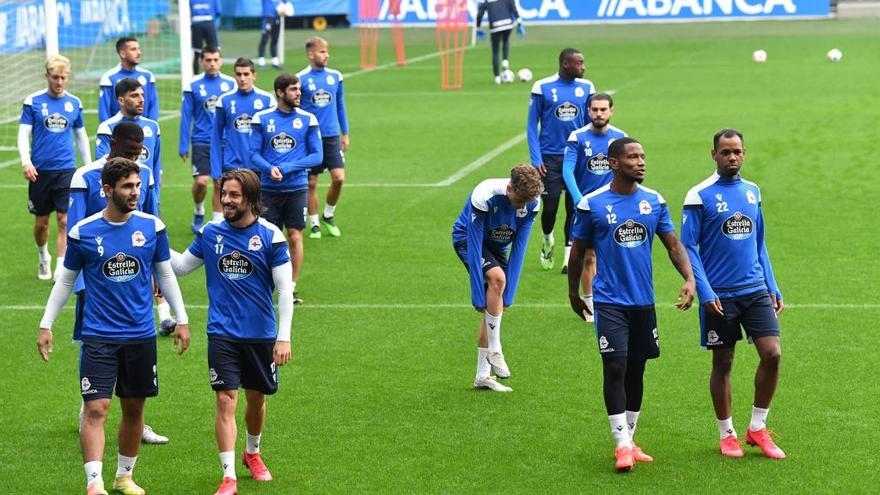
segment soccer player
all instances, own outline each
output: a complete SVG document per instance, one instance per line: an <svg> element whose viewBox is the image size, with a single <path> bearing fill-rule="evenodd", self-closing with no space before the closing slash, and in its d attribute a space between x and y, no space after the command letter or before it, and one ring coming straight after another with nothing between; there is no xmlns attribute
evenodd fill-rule
<svg viewBox="0 0 880 495"><path fill-rule="evenodd" d="M755 376L755 389L751 420L745 438L748 444L758 446L767 457L778 459L786 458L784 452L775 445L765 424L777 384L781 355L778 316L784 307L782 296L774 276L765 242L761 192L757 185L742 178L741 171L745 156L743 135L735 129L723 129L714 135L711 155L716 164L716 172L689 190L684 203L681 237L694 268L697 291L700 302L701 346L712 351L712 369L710 379L710 391L721 436L720 451L725 457L743 457L743 452L732 421L732 390L730 378L736 343L742 339L741 327L755 347L760 359Z"/></svg>
<svg viewBox="0 0 880 495"><path fill-rule="evenodd" d="M33 233L39 256L37 275L40 280L52 279L51 257L48 247L50 212L56 211L57 236L56 241L57 268L62 267L66 249L67 214L69 201L68 191L71 178L76 168L76 156L73 146L75 142L84 165L91 162L90 147L87 133L84 127L82 104L78 98L65 90L71 71L70 60L57 54L45 63L47 89L36 92L25 98L19 123L18 148L24 177L28 182L28 209L35 217Z"/></svg>
<svg viewBox="0 0 880 495"><path fill-rule="evenodd" d="M192 48L194 53L193 60L193 74L199 74L200 58L204 55L203 48L214 47L218 48L220 47L216 23L221 14L221 4L219 0L193 0L190 4L191 38Z"/></svg>
<svg viewBox="0 0 880 495"><path fill-rule="evenodd" d="M321 130L324 162L309 171L308 182L308 203L310 226L309 238L321 238L320 224L323 224L330 236L337 237L342 234L335 222L334 214L345 178L344 173L344 154L349 148L349 134L343 86L343 76L341 72L328 68L329 48L327 41L319 37L311 37L306 42L306 51L310 65L296 74L302 83L302 108L316 116ZM323 213L319 222L317 193L318 177L325 170L329 170L331 177L331 183L327 193Z"/></svg>
<svg viewBox="0 0 880 495"><path fill-rule="evenodd" d="M625 132L611 125L610 121L613 114L613 99L608 93L596 93L590 98L588 108L589 124L571 133L565 149L563 163L563 179L574 204L578 203L584 195L595 190L611 181L612 177L607 154L609 144L616 139L628 136ZM585 264L582 274L583 299L592 310L593 306L592 295L592 281L595 274L595 251L591 248L587 248L584 259ZM593 314L587 314L586 321L593 322Z"/></svg>
<svg viewBox="0 0 880 495"><path fill-rule="evenodd" d="M99 122L103 122L116 114L120 109L117 95L115 91L116 85L121 79L131 78L140 83L144 90L144 109L143 114L148 118L156 121L159 117L159 103L155 77L151 72L137 67L141 60L141 50L137 39L132 37L122 37L116 41L116 50L120 60L120 64L102 75L99 85L98 106L98 114Z"/></svg>
<svg viewBox="0 0 880 495"><path fill-rule="evenodd" d="M40 356L47 362L52 351L52 325L70 295L77 275L82 271L89 296L83 309L82 348L80 358L80 385L85 408L80 434L88 494L105 494L102 476L102 461L105 441L104 426L114 388L122 409L119 431L119 455L114 490L127 494L143 494L144 490L135 484L132 477L144 425L143 418L145 399L158 395L155 325L152 312L152 275L153 271L180 318L174 342L181 354L188 348L190 339L187 318L177 282L173 275L165 225L155 216L136 211L141 187L138 163L119 157L108 160L100 178L108 204L104 210L78 222L70 231L68 251L61 274L51 293L41 322L37 345Z"/></svg>
<svg viewBox="0 0 880 495"><path fill-rule="evenodd" d="M144 116L145 101L144 90L139 82L130 78L124 78L117 82L114 89L116 93L119 110L116 114L100 123L97 132L95 157L101 157L109 152L110 140L113 130L118 123L125 121L135 122L143 129L144 139L143 148L137 161L150 167L156 187L157 199L160 195L162 168L160 142L160 128L158 122Z"/></svg>
<svg viewBox="0 0 880 495"><path fill-rule="evenodd" d="M202 64L204 73L194 77L190 83L184 85L182 92L181 119L179 134L178 152L184 162L190 157L190 143L192 148L192 173L193 177L192 194L194 205L193 221L191 227L194 233L198 232L204 221L205 210L204 203L210 178L210 150L216 102L221 95L237 88L234 78L221 73L222 61L220 50L210 45L202 53ZM212 202L213 220L223 218L216 189Z"/></svg>
<svg viewBox="0 0 880 495"><path fill-rule="evenodd" d="M215 431L224 476L216 495L231 495L237 492L235 470L236 414L239 387L244 388L246 399L246 447L243 462L257 482L273 479L260 456L261 437L266 415L265 396L277 392L277 367L290 361L290 338L293 309L291 282L292 270L285 237L276 226L260 217L260 178L253 172L242 168L225 173L221 180L221 193L225 219L206 224L183 254L173 253L173 264L176 275L186 275L200 266L205 265L209 305L207 329L208 337L208 363L211 385L217 396ZM279 308L277 322L273 302L273 288L277 291Z"/></svg>
<svg viewBox="0 0 880 495"><path fill-rule="evenodd" d="M453 226L452 238L454 249L469 273L472 306L484 315L480 324L478 342L478 360L474 388L502 392L512 392L511 388L497 382L491 371L499 378L509 378L510 371L503 355L500 337L502 311L513 304L530 231L539 208L538 198L543 186L539 175L534 168L524 163L513 168L509 179L486 179L475 187Z"/></svg>
<svg viewBox="0 0 880 495"><path fill-rule="evenodd" d="M515 26L522 37L525 31L522 27L522 21L518 13L515 0L481 0L476 17L476 27L478 31L478 35L481 39L485 37L481 24L483 16L488 12L489 30L491 40L493 73L495 84L501 84L501 70L509 70L509 37ZM499 49L503 54L499 53Z"/></svg>
<svg viewBox="0 0 880 495"><path fill-rule="evenodd" d="M211 174L214 181L214 193L219 203L219 180L224 173L239 168L246 168L259 172L259 168L250 161L250 125L252 116L259 112L276 106L275 96L253 85L257 77L253 63L250 59L242 57L235 61L234 72L237 89L223 95L216 101L210 154Z"/></svg>
<svg viewBox="0 0 880 495"><path fill-rule="evenodd" d="M560 52L558 73L535 82L532 88L526 131L532 165L537 168L544 180L544 191L542 195L543 208L541 219L543 237L540 259L542 269L549 270L554 266L553 252L555 243L553 234L560 197L563 188L562 167L566 140L571 133L587 123L587 108L590 97L594 92L593 82L582 78L585 70L583 54L574 48L565 48ZM571 198L566 195L565 200L566 216L564 228L566 243L563 274L566 270L570 248L570 228L573 209Z"/></svg>
<svg viewBox="0 0 880 495"><path fill-rule="evenodd" d="M278 55L278 42L281 26L281 16L280 11L283 3L279 0L262 0L262 28L261 35L258 47L258 64L261 70L265 67L265 48L271 37L270 50L272 67L278 70L283 70Z"/></svg>
<svg viewBox="0 0 880 495"><path fill-rule="evenodd" d="M144 140L143 131L140 126L133 122L124 121L115 126L112 132L109 155L105 155L94 162L76 170L70 184L70 205L68 215L69 224L71 228L81 220L102 211L107 206L107 199L102 188L101 175L107 160L120 157L135 161L140 155ZM147 165L139 164L141 186L137 209L148 214L156 215L158 211L158 204L151 170ZM75 282L73 290L77 297L77 306L73 335L74 342L81 344L83 309L86 297L83 276L78 276ZM159 331L161 335L169 335L176 327L177 321L171 317L169 304L163 298L157 297L158 307L160 316ZM168 438L155 432L150 426L145 424L142 436L143 443L164 444L168 442Z"/></svg>
<svg viewBox="0 0 880 495"><path fill-rule="evenodd" d="M578 204L572 231L573 242L568 280L570 306L582 320L591 311L578 292L584 253L590 245L595 249L598 267L594 281L595 321L599 352L603 362L604 399L613 437L616 442L616 470L629 472L638 462L652 462L652 458L643 452L633 441L642 402L644 373L647 360L659 357L659 338L654 307L653 273L651 254L654 234L658 236L666 248L672 263L686 281L678 294L677 308L684 311L692 305L695 283L687 253L676 237L666 202L658 192L642 186L646 167L644 150L638 141L628 136L614 141L608 148L609 165L614 175L610 183L583 197Z"/></svg>
<svg viewBox="0 0 880 495"><path fill-rule="evenodd" d="M301 92L300 80L295 75L281 74L273 81L277 107L256 113L251 120L251 160L260 170L263 203L266 207L264 218L281 229L286 226L292 264L292 273L294 301L297 305L303 302L296 293L296 285L302 264L303 254L302 231L306 225L308 180L307 170L323 162L323 150L319 125L316 117L300 108Z"/></svg>

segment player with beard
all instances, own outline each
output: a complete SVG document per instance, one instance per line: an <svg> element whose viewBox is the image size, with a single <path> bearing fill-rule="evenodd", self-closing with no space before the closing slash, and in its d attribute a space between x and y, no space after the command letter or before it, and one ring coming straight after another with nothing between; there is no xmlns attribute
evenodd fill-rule
<svg viewBox="0 0 880 495"><path fill-rule="evenodd" d="M192 149L192 168L193 184L191 189L194 205L194 213L191 227L194 233L200 229L204 221L205 212L204 203L210 178L210 148L215 110L215 105L219 97L223 94L236 89L236 83L233 78L221 73L222 61L220 49L210 46L202 51L201 62L205 72L194 77L190 83L184 85L182 93L181 118L179 134L178 153L185 163L190 156L190 144ZM212 219L216 220L223 217L219 200L219 192L215 190L212 200Z"/></svg>
<svg viewBox="0 0 880 495"><path fill-rule="evenodd" d="M639 462L653 462L633 441L642 402L645 365L647 360L659 357L659 337L654 306L653 271L651 255L654 235L658 236L667 250L672 263L685 280L678 296L676 307L684 311L692 305L695 288L695 281L686 251L677 239L665 199L657 192L642 186L646 168L644 150L638 141L628 136L614 141L609 147L609 165L614 175L610 183L583 197L578 204L572 234L571 266L568 275L569 299L572 309L582 319L592 312L578 293L585 250L589 247L595 248L598 268L594 281L595 323L599 352L603 362L604 399L613 437L616 442L616 470L629 471Z"/></svg>
<svg viewBox="0 0 880 495"><path fill-rule="evenodd" d="M141 113L146 117L156 121L159 117L159 103L155 76L151 72L138 67L142 55L139 43L135 37L123 37L118 39L115 46L120 62L117 66L103 74L99 81L98 114L99 122L103 122L119 112L120 107L115 90L117 84L121 79L130 78L139 82L144 89L144 109Z"/></svg>
<svg viewBox="0 0 880 495"><path fill-rule="evenodd" d="M107 200L107 208L75 224L70 231L64 267L50 295L40 326L37 348L42 359L48 362L53 340L51 327L72 292L76 277L82 271L89 296L83 308L82 347L80 357L80 386L85 408L80 434L88 494L105 494L102 475L105 438L104 427L114 389L122 410L118 439L119 453L114 490L126 494L144 494L144 490L134 483L132 475L144 426L144 406L146 398L158 395L155 325L152 310L152 274L156 272L156 277L180 319L174 341L181 355L188 347L190 339L186 314L178 285L172 271L166 229L160 218L137 210L141 184L138 163L118 157L108 160L101 174L102 187Z"/></svg>
<svg viewBox="0 0 880 495"><path fill-rule="evenodd" d="M224 210L224 220L210 222L203 227L187 251L182 254L173 253L173 264L176 275L186 275L204 264L209 302L207 330L208 336L208 362L211 384L217 395L215 431L224 478L216 495L235 494L237 486L235 470L236 410L239 387L244 388L246 397L246 448L243 461L256 481L268 481L272 478L260 455L261 436L266 415L265 396L277 392L277 367L290 361L290 337L293 312L292 271L285 236L275 225L261 218L260 179L253 171L238 169L225 173L221 180L221 199ZM278 294L278 313L277 322L273 303L273 288Z"/></svg>
<svg viewBox="0 0 880 495"><path fill-rule="evenodd" d="M587 123L587 111L589 99L594 92L593 82L582 78L585 70L583 54L576 49L566 48L560 52L558 73L535 82L532 88L526 130L531 162L536 167L543 178L544 186L541 222L543 237L540 259L543 270L551 270L554 265L553 253L555 242L553 234L560 197L563 187L562 167L566 141L570 134ZM566 214L564 227L566 244L563 273L567 266L570 247L570 230L573 208L571 198L566 194L565 201Z"/></svg>
<svg viewBox="0 0 880 495"><path fill-rule="evenodd" d="M70 182L76 168L76 156L73 146L75 141L84 165L91 162L88 136L84 126L82 105L79 99L65 90L71 71L70 61L63 56L57 55L49 58L45 65L47 88L29 95L24 101L19 126L17 143L24 177L28 182L28 209L35 217L33 235L39 255L38 276L40 280L52 279L51 258L48 248L49 222L51 212L55 210L57 227L56 244L57 267L62 267L66 248L67 218L69 199L68 191Z"/></svg>
<svg viewBox="0 0 880 495"><path fill-rule="evenodd" d="M781 293L775 279L766 246L761 192L757 185L743 179L740 173L745 156L742 133L734 129L723 129L714 135L711 155L716 164L716 172L688 192L684 204L681 237L693 265L700 304L701 346L712 351L712 369L710 379L710 391L721 436L720 451L725 457L743 457L743 451L733 427L731 373L736 343L742 339L741 327L757 350L760 360L755 375L755 389L751 420L745 438L748 444L758 446L768 458L785 459L785 453L775 445L766 426L766 419L777 386L781 356L779 323L777 317L784 307Z"/></svg>
<svg viewBox="0 0 880 495"><path fill-rule="evenodd" d="M613 113L613 99L608 93L596 93L590 98L588 108L589 124L571 133L565 150L563 164L563 176L567 190L571 196L574 204L578 203L583 196L610 182L612 178L611 170L608 164L608 147L613 140L628 136L625 132L609 124ZM592 281L595 274L595 251L589 247L585 254L585 264L582 277L583 300L593 310ZM591 313L585 320L592 322L593 318Z"/></svg>
<svg viewBox="0 0 880 495"><path fill-rule="evenodd" d="M251 121L250 156L252 161L260 170L263 203L266 207L264 217L280 229L286 227L292 262L294 303L302 303L296 292L296 286L303 259L302 231L306 224L307 208L308 170L323 162L323 149L318 121L314 115L299 108L301 95L301 86L298 77L283 73L274 80L274 89L278 104L276 108L258 112Z"/></svg>

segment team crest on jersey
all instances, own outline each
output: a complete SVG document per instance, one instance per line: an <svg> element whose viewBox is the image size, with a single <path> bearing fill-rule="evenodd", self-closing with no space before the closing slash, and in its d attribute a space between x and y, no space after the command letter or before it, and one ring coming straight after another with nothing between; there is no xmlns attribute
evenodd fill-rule
<svg viewBox="0 0 880 495"><path fill-rule="evenodd" d="M206 96L207 94L204 84L200 84L199 87L199 92L200 96Z"/></svg>
<svg viewBox="0 0 880 495"><path fill-rule="evenodd" d="M328 75L326 78L326 81L328 85L332 85L335 84L335 79L332 75Z"/></svg>
<svg viewBox="0 0 880 495"><path fill-rule="evenodd" d="M51 132L56 133L60 133L65 131L68 127L69 122L67 118L63 115L59 113L54 113L47 116L44 120L44 124L45 128Z"/></svg>
<svg viewBox="0 0 880 495"><path fill-rule="evenodd" d="M141 163L146 164L150 158L150 152L148 148L144 146L143 146L140 154L138 160Z"/></svg>
<svg viewBox="0 0 880 495"><path fill-rule="evenodd" d="M144 75L140 75L137 79L141 86L146 86L147 82L147 80Z"/></svg>
<svg viewBox="0 0 880 495"><path fill-rule="evenodd" d="M132 246L135 247L142 247L146 244L146 239L143 233L139 229L132 234L131 238Z"/></svg>
<svg viewBox="0 0 880 495"><path fill-rule="evenodd" d="M74 110L74 108L72 102L68 101L64 103L64 110L67 112L73 112Z"/></svg>
<svg viewBox="0 0 880 495"><path fill-rule="evenodd" d="M332 94L325 90L321 89L312 94L311 101L318 107L324 107L330 104L332 99Z"/></svg>
<svg viewBox="0 0 880 495"><path fill-rule="evenodd" d="M296 141L293 137L286 134L286 133L282 133L272 137L270 144L273 150L280 153L284 153L288 152L293 149L296 145Z"/></svg>
<svg viewBox="0 0 880 495"><path fill-rule="evenodd" d="M246 114L241 114L233 120L233 125L236 131L242 133L246 133L250 132L250 125L251 119L250 115Z"/></svg>
<svg viewBox="0 0 880 495"><path fill-rule="evenodd" d="M599 153L596 155L591 157L588 161L587 170L592 173L596 175L604 175L610 172L610 167L608 157L603 153Z"/></svg>
<svg viewBox="0 0 880 495"><path fill-rule="evenodd" d="M497 227L491 229L488 234L489 239L501 243L509 243L516 231L508 225L504 224Z"/></svg>
<svg viewBox="0 0 880 495"><path fill-rule="evenodd" d="M253 103L253 108L256 110L261 110L263 107L264 106L262 100L256 99Z"/></svg>
<svg viewBox="0 0 880 495"><path fill-rule="evenodd" d="M576 87L574 92L575 96L579 98L583 97L585 93L582 87Z"/></svg>
<svg viewBox="0 0 880 495"><path fill-rule="evenodd" d="M217 102L219 98L217 95L213 95L205 100L204 105L205 110L212 113L214 112L217 105Z"/></svg>
<svg viewBox="0 0 880 495"><path fill-rule="evenodd" d="M292 122L292 127L297 130L302 128L303 124L301 119L297 118L295 118Z"/></svg>
<svg viewBox="0 0 880 495"><path fill-rule="evenodd" d="M135 278L140 273L140 263L138 259L121 252L117 254L105 261L102 267L102 271L105 277L110 280L118 283L127 282Z"/></svg>
<svg viewBox="0 0 880 495"><path fill-rule="evenodd" d="M650 204L647 200L642 200L639 204L639 210L642 215L646 215L650 214L653 210Z"/></svg>
<svg viewBox="0 0 880 495"><path fill-rule="evenodd" d="M580 111L578 107L570 102L566 101L556 107L555 112L556 117L561 121L567 122L575 120L579 115Z"/></svg>
<svg viewBox="0 0 880 495"><path fill-rule="evenodd" d="M220 88L222 92L226 92L229 91L230 87L228 83L226 82L221 82L220 87Z"/></svg>
<svg viewBox="0 0 880 495"><path fill-rule="evenodd" d="M614 236L615 242L621 246L629 248L637 247L645 242L648 237L648 230L646 226L631 219L629 219L614 230Z"/></svg>
<svg viewBox="0 0 880 495"><path fill-rule="evenodd" d="M749 238L754 230L754 223L752 219L742 213L737 211L731 216L724 220L721 225L722 233L727 237L734 240L741 240Z"/></svg>
<svg viewBox="0 0 880 495"><path fill-rule="evenodd" d="M755 195L754 194L751 190L747 190L746 197L747 195L747 200L749 204L757 204L757 200Z"/></svg>
<svg viewBox="0 0 880 495"><path fill-rule="evenodd" d="M246 278L252 274L254 270L254 265L247 257L237 250L235 250L230 253L222 256L218 260L218 269L222 276L229 280L236 281Z"/></svg>
<svg viewBox="0 0 880 495"><path fill-rule="evenodd" d="M253 251L259 251L263 246L261 239L258 235L253 235L250 239L248 243L248 250Z"/></svg>
<svg viewBox="0 0 880 495"><path fill-rule="evenodd" d="M709 330L707 333L707 345L716 345L721 343L718 334L713 330Z"/></svg>
<svg viewBox="0 0 880 495"><path fill-rule="evenodd" d="M146 138L153 137L153 130L148 126L144 126L143 129L144 137Z"/></svg>

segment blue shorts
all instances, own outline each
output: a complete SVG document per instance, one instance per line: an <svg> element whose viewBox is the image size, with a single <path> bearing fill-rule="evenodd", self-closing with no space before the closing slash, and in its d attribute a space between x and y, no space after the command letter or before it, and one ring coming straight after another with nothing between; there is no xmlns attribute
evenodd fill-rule
<svg viewBox="0 0 880 495"><path fill-rule="evenodd" d="M562 175L563 155L542 155L543 163L546 169L546 175L542 177L544 188L542 196L559 196L564 188L564 180Z"/></svg>
<svg viewBox="0 0 880 495"><path fill-rule="evenodd" d="M730 348L735 346L737 341L742 339L743 328L750 342L760 337L780 335L780 328L770 296L766 291L761 291L730 299L720 299L724 315L720 317L709 313L702 305L700 309L701 337L701 346L706 349L723 348Z"/></svg>
<svg viewBox="0 0 880 495"><path fill-rule="evenodd" d="M264 189L262 190L262 202L266 210L262 216L267 220L283 230L285 226L289 229L301 230L305 228L308 213L307 200L307 189L289 192L276 192Z"/></svg>
<svg viewBox="0 0 880 495"><path fill-rule="evenodd" d="M655 308L651 306L634 308L595 303L594 308L595 327L600 355L604 357L629 357L645 359L653 359L659 357L659 337L656 320Z"/></svg>
<svg viewBox="0 0 880 495"><path fill-rule="evenodd" d="M147 340L112 342L87 339L82 342L80 358L80 376L81 394L84 401L112 398L114 386L116 396L122 398L142 398L158 396L157 358L156 339Z"/></svg>
<svg viewBox="0 0 880 495"><path fill-rule="evenodd" d="M483 273L494 267L499 267L506 273L508 262L507 254L502 250L492 247L492 244L483 243L482 250L482 269ZM467 248L467 241L460 241L454 242L453 246L459 258L469 272Z"/></svg>
<svg viewBox="0 0 880 495"><path fill-rule="evenodd" d="M267 395L273 395L277 390L277 369L274 363L274 342L256 342L238 341L208 336L208 354L209 376L212 389L216 391L225 390L236 390L240 387L249 390L256 390Z"/></svg>
<svg viewBox="0 0 880 495"><path fill-rule="evenodd" d="M202 144L193 144L191 151L192 176L207 176L211 174L210 159L210 146Z"/></svg>
<svg viewBox="0 0 880 495"><path fill-rule="evenodd" d="M323 160L322 164L312 168L308 171L310 175L317 175L322 173L326 170L330 170L340 168L344 168L344 153L341 148L340 136L322 137L323 153Z"/></svg>
<svg viewBox="0 0 880 495"><path fill-rule="evenodd" d="M49 215L53 210L61 214L68 212L70 183L76 169L71 169L51 171L38 171L36 182L28 182L28 211L37 216Z"/></svg>

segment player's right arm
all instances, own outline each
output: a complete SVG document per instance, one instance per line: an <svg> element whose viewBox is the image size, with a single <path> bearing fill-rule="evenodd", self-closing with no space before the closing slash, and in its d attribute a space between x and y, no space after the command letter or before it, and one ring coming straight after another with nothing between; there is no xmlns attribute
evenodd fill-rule
<svg viewBox="0 0 880 495"><path fill-rule="evenodd" d="M82 250L80 244L79 227L74 227L68 235L67 244L67 250L64 260L64 264L58 272L58 277L52 289L41 321L37 344L39 356L48 363L49 355L52 351L52 326L73 290L76 279L82 268L84 263Z"/></svg>
<svg viewBox="0 0 880 495"><path fill-rule="evenodd" d="M571 229L571 237L572 243L568 267L568 293L570 306L578 317L585 320L587 315L593 314L590 308L580 296L580 286L583 263L586 249L593 246L594 231L589 206L587 199L581 199L577 206Z"/></svg>
<svg viewBox="0 0 880 495"><path fill-rule="evenodd" d="M221 178L223 165L223 139L225 131L226 119L226 113L223 107L223 101L221 97L218 104L215 108L215 115L212 125L212 129L209 158L210 162L210 173L213 179L218 180Z"/></svg>
<svg viewBox="0 0 880 495"><path fill-rule="evenodd" d="M79 169L74 174L71 180L69 194L69 205L67 215L67 230L69 234L74 226L86 216L88 189L82 171L84 169Z"/></svg>
<svg viewBox="0 0 880 495"><path fill-rule="evenodd" d="M484 238L484 226L488 213L474 206L472 200L468 205L468 217L470 220L467 225L467 254L468 268L471 290L472 304L474 308L480 311L484 310L486 306L485 284L482 266L482 253Z"/></svg>
<svg viewBox="0 0 880 495"><path fill-rule="evenodd" d="M486 0L482 0L479 4L478 11L475 18L476 22L476 28L480 30L482 20L488 9L488 3Z"/></svg>
<svg viewBox="0 0 880 495"><path fill-rule="evenodd" d="M539 129L543 103L543 97L539 84L536 82L532 89L530 100L527 122L526 131L531 163L536 168L543 177L546 173L546 168L543 163L541 152Z"/></svg>
<svg viewBox="0 0 880 495"><path fill-rule="evenodd" d="M173 270L166 226L158 217L154 217L156 232L156 244L152 260L154 264L155 279L162 293L171 307L178 321L174 336L174 344L179 354L183 354L190 346L190 336L187 315L179 286Z"/></svg>
<svg viewBox="0 0 880 495"><path fill-rule="evenodd" d="M681 242L688 254L696 284L696 290L699 301L707 310L719 316L723 314L721 303L708 281L704 266L700 254L700 241L702 233L702 200L696 191L690 191L686 197L682 215L681 236Z"/></svg>
<svg viewBox="0 0 880 495"><path fill-rule="evenodd" d="M95 152L95 158L99 159L110 152L110 140L112 133L112 131L107 123L103 122L99 125L96 137Z"/></svg>
<svg viewBox="0 0 880 495"><path fill-rule="evenodd" d="M100 81L98 101L98 122L103 122L112 116L111 110L113 101L115 100L114 88L109 76L105 74Z"/></svg>
<svg viewBox="0 0 880 495"><path fill-rule="evenodd" d="M574 172L579 155L579 142L576 133L572 132L568 139L564 154L562 173L566 188L572 196L574 204L579 203L582 197Z"/></svg>
<svg viewBox="0 0 880 495"><path fill-rule="evenodd" d="M191 132L191 127L193 116L193 111L194 107L193 100L193 96L190 84L186 84L182 92L182 99L180 113L179 142L178 151L180 157L186 162L189 155Z"/></svg>
<svg viewBox="0 0 880 495"><path fill-rule="evenodd" d="M25 99L22 109L18 132L17 145L23 169L23 175L28 181L32 182L36 181L38 174L31 160L31 150L30 146L33 129L32 100L31 95Z"/></svg>
<svg viewBox="0 0 880 495"><path fill-rule="evenodd" d="M158 121L159 117L159 103L157 87L154 74L150 74L150 78L147 85L144 89L146 101L145 106L144 115L148 118L152 120Z"/></svg>

